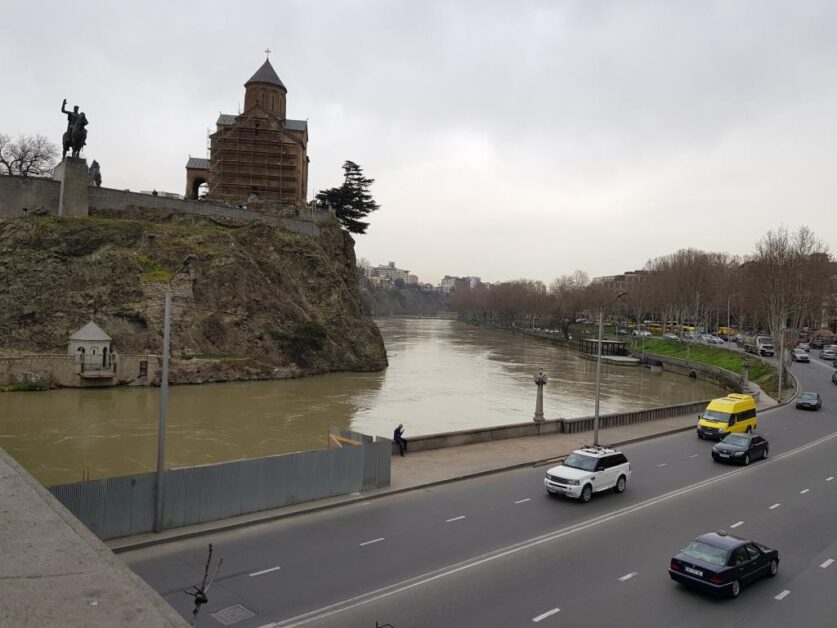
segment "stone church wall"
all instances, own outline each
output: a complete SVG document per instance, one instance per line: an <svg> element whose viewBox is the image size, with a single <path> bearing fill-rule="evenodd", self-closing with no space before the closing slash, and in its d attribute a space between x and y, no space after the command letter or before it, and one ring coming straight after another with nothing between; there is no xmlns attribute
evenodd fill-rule
<svg viewBox="0 0 837 628"><path fill-rule="evenodd" d="M159 210L213 217L222 217L234 220L260 220L276 226L282 226L292 232L315 237L319 235L319 225L331 218L329 212L302 210L299 218L289 218L273 216L261 212L191 200L176 199L102 187L89 186L89 205L90 213L118 217L120 213L131 208ZM22 217L26 211L58 216L60 182L52 179L28 177L0 176L0 217Z"/></svg>
<svg viewBox="0 0 837 628"><path fill-rule="evenodd" d="M145 385L158 384L160 376L160 358L154 355L117 355L115 376L111 378L97 379L81 378L81 365L76 357L64 354L33 354L14 357L0 358L0 388L28 381L41 381L61 387L96 387L120 385ZM142 361L146 363L145 368L141 368Z"/></svg>

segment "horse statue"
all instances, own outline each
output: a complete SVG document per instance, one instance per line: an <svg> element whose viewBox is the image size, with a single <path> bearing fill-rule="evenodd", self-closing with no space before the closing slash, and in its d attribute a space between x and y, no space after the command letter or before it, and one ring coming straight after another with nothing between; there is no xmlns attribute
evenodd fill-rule
<svg viewBox="0 0 837 628"><path fill-rule="evenodd" d="M78 158L82 148L86 143L87 132L86 128L88 121L84 112L78 112L78 106L74 106L73 111L67 111L65 108L67 102L65 98L62 106L61 111L67 115L68 121L67 131L63 134L63 146L62 159L66 158L68 150L72 150L71 157Z"/></svg>

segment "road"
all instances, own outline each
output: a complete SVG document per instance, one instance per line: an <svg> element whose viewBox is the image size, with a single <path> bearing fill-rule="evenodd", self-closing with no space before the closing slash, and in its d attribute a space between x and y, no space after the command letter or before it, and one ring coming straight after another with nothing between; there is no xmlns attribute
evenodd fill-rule
<svg viewBox="0 0 837 628"><path fill-rule="evenodd" d="M211 613L240 603L256 615L234 625L244 627L309 625L374 627L377 622L400 628L424 626L609 626L614 625L701 626L730 621L742 625L786 626L801 621L808 626L837 626L837 561L837 514L837 387L829 381L833 368L815 359L792 367L804 390L820 390L825 405L820 412L796 411L792 405L761 414L759 430L771 442L770 459L740 468L714 464L709 455L711 444L688 432L624 447L634 474L625 494L601 494L585 505L545 495L542 483L545 467L523 469L430 488L230 532L125 553L120 556L185 616L191 612L191 599L182 592L201 580L209 541L225 561L197 625L221 626ZM670 582L667 571L669 557L699 533L724 528L777 548L782 559L778 577L746 588L738 600L727 602L695 594Z"/></svg>

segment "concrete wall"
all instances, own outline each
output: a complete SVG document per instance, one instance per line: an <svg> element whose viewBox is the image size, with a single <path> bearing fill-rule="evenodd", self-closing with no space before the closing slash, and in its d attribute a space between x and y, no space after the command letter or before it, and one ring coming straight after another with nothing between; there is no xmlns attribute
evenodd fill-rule
<svg viewBox="0 0 837 628"><path fill-rule="evenodd" d="M81 377L80 357L63 354L39 354L0 358L0 388L27 381L40 381L63 387L86 387L118 385L148 385L158 381L161 367L159 355L123 355L116 353L114 377L93 379ZM146 376L140 376L142 362L146 362Z"/></svg>
<svg viewBox="0 0 837 628"><path fill-rule="evenodd" d="M360 445L293 453L218 464L169 470L165 472L163 518L164 527L169 528L217 520L286 505L386 486L390 483L390 442L384 438ZM148 532L153 528L155 473L135 475L53 486L48 489L80 520L102 540Z"/></svg>
<svg viewBox="0 0 837 628"><path fill-rule="evenodd" d="M19 217L24 215L24 210L57 215L59 203L61 184L58 180L32 177L4 176L0 175L0 217Z"/></svg>
<svg viewBox="0 0 837 628"><path fill-rule="evenodd" d="M0 627L59 626L65 628L186 628L188 623L139 577L135 574L4 451L0 448L0 556ZM201 571L195 570L195 582L200 582Z"/></svg>
<svg viewBox="0 0 837 628"><path fill-rule="evenodd" d="M91 186L87 189L89 193L89 210L92 215L101 214L118 217L119 213L131 208L148 209L236 220L260 220L276 226L281 226L295 233L315 237L319 235L319 225L333 219L329 211L301 209L298 217L282 217L256 211L191 200L176 199L102 187L98 188ZM25 210L57 216L58 212L61 185L59 181L44 178L5 176L0 176L0 217L22 217Z"/></svg>

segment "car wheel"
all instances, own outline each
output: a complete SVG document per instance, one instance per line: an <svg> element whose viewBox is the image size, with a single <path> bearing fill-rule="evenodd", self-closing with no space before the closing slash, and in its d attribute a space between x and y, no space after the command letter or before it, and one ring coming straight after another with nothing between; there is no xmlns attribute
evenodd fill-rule
<svg viewBox="0 0 837 628"><path fill-rule="evenodd" d="M736 580L732 583L729 594L731 598L736 598L739 596L741 587L740 586L740 581Z"/></svg>
<svg viewBox="0 0 837 628"><path fill-rule="evenodd" d="M750 457L749 454L745 454L743 461L743 463L745 466L749 465L750 461Z"/></svg>
<svg viewBox="0 0 837 628"><path fill-rule="evenodd" d="M592 497L592 493L593 493L591 485L587 484L583 488L580 495L579 500L584 503L586 503L590 501Z"/></svg>
<svg viewBox="0 0 837 628"><path fill-rule="evenodd" d="M770 563L769 568L769 577L774 577L777 575L778 569L778 561L774 560L773 559Z"/></svg>
<svg viewBox="0 0 837 628"><path fill-rule="evenodd" d="M625 491L626 487L626 483L627 481L625 475L620 475L614 488L615 493L621 493Z"/></svg>
<svg viewBox="0 0 837 628"><path fill-rule="evenodd" d="M698 433L697 435L700 440L703 440L704 438L704 436L702 434Z"/></svg>
<svg viewBox="0 0 837 628"><path fill-rule="evenodd" d="M763 451L763 459L766 459L768 456L769 448L767 447L765 447Z"/></svg>
<svg viewBox="0 0 837 628"><path fill-rule="evenodd" d="M746 429L746 433L749 434L752 432L752 426L748 426Z"/></svg>

